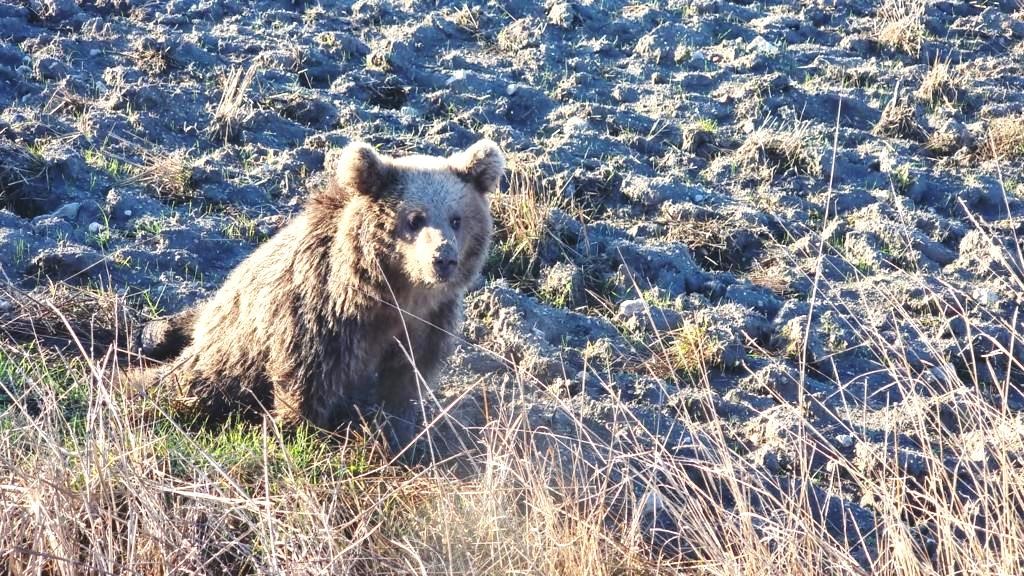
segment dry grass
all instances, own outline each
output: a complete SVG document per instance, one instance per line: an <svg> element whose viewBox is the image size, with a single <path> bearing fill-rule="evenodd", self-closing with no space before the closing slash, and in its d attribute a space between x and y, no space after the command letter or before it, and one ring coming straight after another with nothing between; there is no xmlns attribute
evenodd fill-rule
<svg viewBox="0 0 1024 576"><path fill-rule="evenodd" d="M686 433L670 443L638 421L636 407L614 402L602 418L610 434L592 433L580 404L553 397L563 422L541 427L520 402L495 402L479 409L481 426L467 430L476 449L458 456L459 474L449 464L394 465L365 434L329 436L304 430L282 435L271 425L233 424L218 432L187 432L167 417L139 418L160 408L145 399L128 398L112 384L110 356L81 348L79 354L56 355L46 347L18 344L5 333L0 338L0 567L12 574L130 573L135 574L557 574L561 575L686 574L716 575L757 574L1019 574L1024 561L1024 477L1018 470L1024 435L1022 416L993 403L1013 380L989 379L960 367L974 350L923 368L911 361L899 340L866 323L857 325L858 337L875 353L905 399L871 425L851 427L847 433L862 439L870 430L883 433L885 441L857 443L858 460L829 449L820 468L798 456L789 477L770 476L749 465L727 422L715 417L708 371L698 362L686 384L707 410L678 412ZM827 496L832 492L863 502L878 528L860 533L850 521L845 537L825 527L821 516L840 522L854 512ZM791 406L799 445L823 445L812 413L833 410L808 397L806 406ZM872 305L924 333L928 325L908 312L896 291L883 285ZM659 338L665 353L708 358L700 331ZM904 457L892 448L900 437L921 442L919 472L909 475ZM1012 348L1024 346L1024 334L1016 331L981 363L1014 362ZM841 419L860 407L831 414ZM963 314L968 331L976 320Z"/></svg>
<svg viewBox="0 0 1024 576"><path fill-rule="evenodd" d="M98 287L79 287L60 282L43 285L30 293L0 281L0 300L6 304L5 309L0 315L0 338L15 342L43 344L50 348L74 351L76 339L96 351L105 350L107 346L126 339L127 334L117 328L134 321L137 317L132 309L120 305L121 296L110 290Z"/></svg>
<svg viewBox="0 0 1024 576"><path fill-rule="evenodd" d="M656 353L652 355L652 368L658 373L669 378L681 373L689 377L699 377L712 368L721 367L725 345L712 330L698 322L686 322L683 326L666 334L668 354Z"/></svg>
<svg viewBox="0 0 1024 576"><path fill-rule="evenodd" d="M479 7L466 5L464 4L460 9L450 9L448 13L448 18L456 24L460 28L466 31L479 41L482 37L481 20L482 16Z"/></svg>
<svg viewBox="0 0 1024 576"><path fill-rule="evenodd" d="M255 66L251 66L246 69L234 68L228 75L223 78L221 87L222 91L221 98L213 113L208 132L211 136L218 137L228 141L235 139L239 134L242 127L252 114L252 104L248 94L249 88L252 83L257 70Z"/></svg>
<svg viewBox="0 0 1024 576"><path fill-rule="evenodd" d="M987 141L983 146L983 154L989 157L1010 160L1024 157L1024 113L1006 117L992 119L988 125Z"/></svg>
<svg viewBox="0 0 1024 576"><path fill-rule="evenodd" d="M17 203L20 192L20 188L41 177L45 179L47 167L39 148L30 148L13 143L7 140L0 140L0 206ZM43 146L40 142L35 146Z"/></svg>
<svg viewBox="0 0 1024 576"><path fill-rule="evenodd" d="M130 52L131 57L139 68L152 76L157 76L162 74L170 68L170 51L168 47L152 38L139 38L132 42L132 48Z"/></svg>
<svg viewBox="0 0 1024 576"><path fill-rule="evenodd" d="M926 32L923 21L926 4L921 0L885 0L879 9L877 15L877 28L875 35L877 42L888 49L908 54L917 57L924 42Z"/></svg>
<svg viewBox="0 0 1024 576"><path fill-rule="evenodd" d="M918 89L915 94L918 99L932 106L957 106L964 98L967 86L967 82L963 73L945 61L936 60L926 73Z"/></svg>
<svg viewBox="0 0 1024 576"><path fill-rule="evenodd" d="M503 275L518 279L535 278L538 272L540 244L550 235L549 224L549 213L560 205L558 191L545 184L542 171L535 159L521 156L512 156L509 160L507 187L491 195L491 207L495 223L494 254L498 260L497 265Z"/></svg>
<svg viewBox="0 0 1024 576"><path fill-rule="evenodd" d="M593 437L570 438L523 428L523 413L499 411L480 434L482 451L471 458L475 473L461 478L439 464L411 470L390 465L365 439L355 436L328 438L301 432L283 438L270 426L235 425L220 433L186 433L167 420L141 423L110 384L101 362L84 359L59 360L5 343L0 348L5 413L0 438L0 491L0 562L12 573L76 574L85 571L126 573L485 574L673 574L685 569L697 574L864 574L842 545L828 538L813 510L822 505L819 491L792 488L812 484L810 476L785 484L756 474L735 454L716 423L692 423L694 460L635 431L628 407L619 409L625 434L592 447ZM977 497L957 493L940 455L924 463L934 480L926 486L907 482L895 455L880 453L870 470L861 471L836 458L837 469L870 498L882 529L848 538L878 548L872 568L878 574L1010 574L1019 569L1024 549L1024 520L1012 510L1024 504L1024 478L1014 472L1014 444L988 444L995 472L975 479L984 489ZM965 394L961 417L969 430L1008 430L1019 439L1020 419L993 409L979 395ZM935 432L931 412L924 410L900 423L904 430L920 429L948 454L966 451L961 438ZM934 534L931 556L907 516ZM980 511L987 516L988 531L968 530ZM722 493L730 494L736 505L723 506ZM648 521L655 512L663 519L657 528Z"/></svg>
<svg viewBox="0 0 1024 576"><path fill-rule="evenodd" d="M773 123L766 123L754 129L737 149L730 154L714 159L710 169L714 172L720 172L724 166L728 166L743 178L756 180L766 183L783 174L790 174L818 176L821 172L820 155L820 146L809 122L796 122L787 126L778 126Z"/></svg>
<svg viewBox="0 0 1024 576"><path fill-rule="evenodd" d="M175 200L186 200L195 197L195 191L192 181L192 172L193 162L185 151L179 150L164 154L146 153L143 164L135 167L128 179L128 183L138 183L147 187L158 197Z"/></svg>
<svg viewBox="0 0 1024 576"><path fill-rule="evenodd" d="M78 93L69 81L66 79L53 87L48 98L42 109L43 113L48 114L65 114L77 116L85 112L90 103L88 98Z"/></svg>
<svg viewBox="0 0 1024 576"><path fill-rule="evenodd" d="M883 110L880 118L872 131L874 135L885 137L905 138L913 141L924 142L927 138L927 133L918 121L916 107L909 99L902 97L897 92Z"/></svg>
<svg viewBox="0 0 1024 576"><path fill-rule="evenodd" d="M462 480L446 466L436 465L418 471L392 466L365 436L328 437L302 430L284 437L271 426L232 425L219 432L187 433L168 419L146 422L136 417L142 406L126 403L109 381L103 362L80 358L69 361L6 343L0 345L4 423L0 437L0 503L0 564L13 573L75 574L84 571L151 574L169 573L408 574L434 573L473 574L657 574L659 563L643 553L642 536L626 519L613 528L606 524L611 512L601 496L607 485L560 483L550 458L521 444L526 431L508 419L495 420L484 433L485 452L472 461L479 473Z"/></svg>
<svg viewBox="0 0 1024 576"><path fill-rule="evenodd" d="M741 271L744 270L757 259L763 239L770 237L770 232L762 224L750 221L733 213L717 214L711 218L706 218L702 215L686 216L681 215L669 220L665 239L682 243L688 247L696 260L703 268Z"/></svg>

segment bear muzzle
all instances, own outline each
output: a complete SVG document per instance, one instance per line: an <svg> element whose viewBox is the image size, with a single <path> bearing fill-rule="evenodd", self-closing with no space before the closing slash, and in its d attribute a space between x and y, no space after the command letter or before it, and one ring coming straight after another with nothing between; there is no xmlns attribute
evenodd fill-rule
<svg viewBox="0 0 1024 576"><path fill-rule="evenodd" d="M451 241L445 241L436 248L433 254L433 267L435 276L438 282L446 282L454 276L458 268L458 252Z"/></svg>
<svg viewBox="0 0 1024 576"><path fill-rule="evenodd" d="M454 256L440 255L434 258L433 265L438 280L442 282L446 282L452 278L457 270L458 266L458 261Z"/></svg>

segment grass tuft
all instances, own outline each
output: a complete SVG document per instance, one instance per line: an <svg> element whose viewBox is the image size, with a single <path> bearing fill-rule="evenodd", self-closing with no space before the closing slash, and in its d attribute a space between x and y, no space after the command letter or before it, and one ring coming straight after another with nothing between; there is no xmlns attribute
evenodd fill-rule
<svg viewBox="0 0 1024 576"><path fill-rule="evenodd" d="M707 327L695 322L689 322L670 334L673 364L671 368L691 376L703 374L711 367L720 366L725 346Z"/></svg>
<svg viewBox="0 0 1024 576"><path fill-rule="evenodd" d="M987 142L984 147L988 157L1009 160L1024 158L1024 113L1005 117L992 119L988 125Z"/></svg>
<svg viewBox="0 0 1024 576"><path fill-rule="evenodd" d="M509 164L507 187L491 196L491 207L495 223L494 245L492 249L492 267L496 266L501 275L519 281L536 280L540 262L540 249L543 241L550 235L549 218L551 211L560 206L558 192L545 183L542 170L535 161L513 157Z"/></svg>
<svg viewBox="0 0 1024 576"><path fill-rule="evenodd" d="M884 0L877 13L875 37L879 44L891 50L914 56L918 55L924 42L926 31L924 24L924 19L926 4L923 0Z"/></svg>
<svg viewBox="0 0 1024 576"><path fill-rule="evenodd" d="M714 159L712 166L728 164L743 177L769 183L778 176L788 174L817 176L821 174L820 153L817 138L813 132L810 122L798 122L784 129L778 128L770 123L757 127L735 151L728 155Z"/></svg>
<svg viewBox="0 0 1024 576"><path fill-rule="evenodd" d="M962 73L946 61L936 60L926 73L919 88L915 94L918 99L934 107L940 105L956 107L964 99L966 92L966 79Z"/></svg>
<svg viewBox="0 0 1024 576"><path fill-rule="evenodd" d="M159 197L174 200L188 200L195 197L195 191L192 179L192 162L188 155L185 151L179 150L170 153L162 154L151 153L147 154L142 165L136 167L129 181L133 183L139 183L145 186Z"/></svg>
<svg viewBox="0 0 1024 576"><path fill-rule="evenodd" d="M221 88L221 97L212 115L211 123L208 129L208 134L212 137L222 138L225 142L231 141L238 137L243 126L252 115L252 103L249 97L248 92L257 71L256 66L251 66L245 69L235 67L222 79Z"/></svg>

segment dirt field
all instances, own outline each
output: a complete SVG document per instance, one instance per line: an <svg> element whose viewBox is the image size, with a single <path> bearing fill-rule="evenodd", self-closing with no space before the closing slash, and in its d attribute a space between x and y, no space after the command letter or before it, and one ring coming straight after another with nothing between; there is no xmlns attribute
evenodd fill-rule
<svg viewBox="0 0 1024 576"><path fill-rule="evenodd" d="M1024 7L1016 0L767 1L675 0L635 3L595 0L520 3L179 0L33 0L0 4L0 342L0 561L25 573L126 572L322 573L725 574L1014 574L1024 570ZM183 309L215 291L228 272L302 206L343 144L364 139L386 154L449 154L484 136L499 142L509 156L509 175L492 201L498 229L484 279L470 295L463 340L432 403L434 454L473 462L470 473L431 463L414 475L350 438L326 453L316 438L280 439L258 428L196 438L166 421L134 422L104 384L107 345L126 342L145 320Z"/></svg>

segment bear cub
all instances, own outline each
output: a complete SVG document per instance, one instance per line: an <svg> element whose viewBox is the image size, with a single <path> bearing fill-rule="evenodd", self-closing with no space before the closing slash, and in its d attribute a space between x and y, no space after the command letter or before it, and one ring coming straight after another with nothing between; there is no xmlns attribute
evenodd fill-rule
<svg viewBox="0 0 1024 576"><path fill-rule="evenodd" d="M183 347L176 360L149 372L176 387L175 410L217 424L236 412L252 414L266 407L284 427L306 421L328 430L380 408L390 417L391 440L405 443L410 440L419 420L420 384L432 385L461 323L464 293L481 271L490 243L492 224L488 194L497 188L505 167L505 158L496 143L485 139L447 158L427 156L386 157L362 142L344 147L332 179L295 218L232 271L221 288L194 311L178 316L168 330L171 346ZM177 350L162 350L165 358Z"/></svg>

